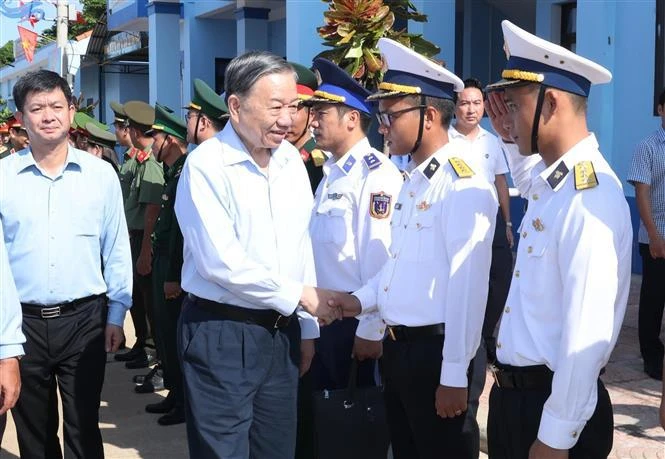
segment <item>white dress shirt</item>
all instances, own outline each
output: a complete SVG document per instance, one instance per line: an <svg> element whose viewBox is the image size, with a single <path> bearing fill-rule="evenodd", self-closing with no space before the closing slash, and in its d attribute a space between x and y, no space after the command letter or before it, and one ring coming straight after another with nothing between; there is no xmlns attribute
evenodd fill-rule
<svg viewBox="0 0 665 459"><path fill-rule="evenodd" d="M308 229L312 205L312 193L305 167L297 150L286 141L272 151L267 177L249 154L229 122L222 132L204 142L190 154L182 171L178 186L175 210L184 238L184 260L181 283L184 290L202 298L247 308L273 309L284 315L290 315L296 310L304 285L317 285L311 244ZM303 339L318 337L318 324L310 315L299 309Z"/></svg>
<svg viewBox="0 0 665 459"><path fill-rule="evenodd" d="M498 205L488 182L477 174L467 178L459 178L449 162L449 157L456 157L456 148L449 143L411 171L401 190L392 220L392 242L389 252L390 258L379 273L365 286L353 294L360 300L364 312L373 311L377 305L381 316L388 325L403 325L413 327L445 323L445 334L440 381L443 385L454 387L468 387L467 372L469 364L479 345L488 291L491 248Z"/></svg>
<svg viewBox="0 0 665 459"><path fill-rule="evenodd" d="M456 143L462 159L464 159L474 172L481 174L491 183L495 182L496 175L503 175L509 172L498 138L480 126L478 126L479 131L475 138L471 139L468 138L451 125L448 132L450 141Z"/></svg>
<svg viewBox="0 0 665 459"><path fill-rule="evenodd" d="M388 248L390 244L390 218L404 179L395 165L384 155L371 147L367 138L363 138L337 161L332 157L323 165L324 177L317 189L310 227L318 285L323 288L347 292L357 290L369 281L380 269L388 258ZM385 327L379 313L375 312L360 317L356 335L362 338L377 341L384 337Z"/></svg>
<svg viewBox="0 0 665 459"><path fill-rule="evenodd" d="M509 294L501 321L497 343L497 356L500 363L518 366L547 365L554 373L551 394L544 406L538 436L541 441L554 448L568 449L574 446L587 421L593 414L597 400L597 380L600 370L607 362L617 339L625 311L630 284L632 232L629 210L620 182L599 151L595 137L590 135L575 146L549 168L541 161L532 168L530 185L521 187L529 198L528 209L519 230L521 238ZM591 161L599 184L589 189L576 190L575 165L583 161Z"/></svg>

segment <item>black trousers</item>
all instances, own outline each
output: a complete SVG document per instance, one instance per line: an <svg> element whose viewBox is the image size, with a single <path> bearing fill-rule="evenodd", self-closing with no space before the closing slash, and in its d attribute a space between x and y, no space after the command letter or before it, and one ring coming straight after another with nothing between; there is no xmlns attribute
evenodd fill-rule
<svg viewBox="0 0 665 459"><path fill-rule="evenodd" d="M135 231L130 231L130 244L132 259L133 278L132 305L130 313L134 326L137 346L144 346L147 340L151 337L152 323L152 310L153 304L152 277L150 273L146 276L139 275L136 268L136 264L141 251L143 236L143 231Z"/></svg>
<svg viewBox="0 0 665 459"><path fill-rule="evenodd" d="M651 257L648 244L639 244L639 251L642 258L643 274L640 295L638 321L638 329L641 355L646 365L656 368L661 368L664 356L664 347L660 337L661 327L665 303L665 289L663 285L665 278L665 259L655 259Z"/></svg>
<svg viewBox="0 0 665 459"><path fill-rule="evenodd" d="M12 411L16 426L21 457L25 459L52 459L61 455L58 445L56 452L53 440L54 414L53 410L55 391L54 381L56 377L63 406L65 458L103 459L103 448L98 415L106 362L105 341L105 330L107 315L106 298L99 298L82 304L74 311L53 319L45 319L23 316L23 331L26 337L25 353L20 366L22 389L18 402Z"/></svg>
<svg viewBox="0 0 665 459"><path fill-rule="evenodd" d="M384 340L384 353L382 359L382 367L384 379L384 394L394 459L477 459L479 455L479 428L474 416L468 410L460 416L445 419L438 416L435 409L435 391L439 387L443 336L433 336L410 342L404 341L396 342L389 339Z"/></svg>
<svg viewBox="0 0 665 459"><path fill-rule="evenodd" d="M543 407L552 389L533 390L501 389L495 383L490 394L488 425L488 454L491 459L527 459L530 447L537 438ZM606 459L611 452L613 440L613 416L611 403L608 392L600 379L598 379L598 401L594 412L582 431L576 444L569 452L569 459Z"/></svg>
<svg viewBox="0 0 665 459"><path fill-rule="evenodd" d="M153 282L153 299L154 303L153 314L154 329L152 334L154 338L157 353L160 357L164 373L164 383L166 388L170 390L176 401L176 404L181 406L184 404L182 384L182 372L178 356L177 341L177 324L185 292L173 299L166 299L164 293L163 286L166 278L168 265L168 255L160 254L158 250L154 255L152 276Z"/></svg>

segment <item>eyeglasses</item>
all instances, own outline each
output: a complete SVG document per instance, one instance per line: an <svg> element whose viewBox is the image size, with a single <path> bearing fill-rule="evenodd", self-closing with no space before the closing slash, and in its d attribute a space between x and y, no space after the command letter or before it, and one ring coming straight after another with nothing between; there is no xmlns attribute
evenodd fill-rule
<svg viewBox="0 0 665 459"><path fill-rule="evenodd" d="M419 105L411 107L405 109L392 112L377 112L376 117L377 115L378 122L382 125L386 127L390 127L394 119L400 115L414 110L418 110L426 108L426 105Z"/></svg>
<svg viewBox="0 0 665 459"><path fill-rule="evenodd" d="M188 121L192 118L201 116L201 113L199 112L188 112L185 116L185 120Z"/></svg>

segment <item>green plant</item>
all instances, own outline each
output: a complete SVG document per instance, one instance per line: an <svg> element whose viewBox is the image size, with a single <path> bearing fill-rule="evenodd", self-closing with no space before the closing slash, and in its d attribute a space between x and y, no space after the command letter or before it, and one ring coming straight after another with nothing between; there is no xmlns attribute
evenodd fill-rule
<svg viewBox="0 0 665 459"><path fill-rule="evenodd" d="M323 45L333 48L322 52L316 57L324 57L336 63L366 87L370 89L375 89L382 77L383 69L383 62L377 47L378 40L384 36L398 41L425 56L430 57L440 52L440 48L427 40L422 35L409 33L404 29L394 30L396 19L402 23L408 21L427 22L426 15L419 13L410 0L321 0L329 4L329 9L324 13L325 25L316 29L324 41Z"/></svg>

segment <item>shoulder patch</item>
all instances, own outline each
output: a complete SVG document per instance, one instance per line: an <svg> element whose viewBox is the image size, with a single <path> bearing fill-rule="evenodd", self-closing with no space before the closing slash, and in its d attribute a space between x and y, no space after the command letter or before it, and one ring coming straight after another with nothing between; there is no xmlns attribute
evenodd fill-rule
<svg viewBox="0 0 665 459"><path fill-rule="evenodd" d="M325 162L327 158L326 157L322 150L318 149L313 149L311 152L311 157L316 167L321 167Z"/></svg>
<svg viewBox="0 0 665 459"><path fill-rule="evenodd" d="M475 173L461 158L457 157L452 157L448 159L453 169L459 178L465 178L472 177Z"/></svg>
<svg viewBox="0 0 665 459"><path fill-rule="evenodd" d="M368 168L368 169L372 170L380 166L381 165L381 161L373 152L364 156L363 159Z"/></svg>
<svg viewBox="0 0 665 459"><path fill-rule="evenodd" d="M593 165L591 161L581 161L575 165L574 169L575 189L578 190L582 190L592 188L598 186L598 180Z"/></svg>
<svg viewBox="0 0 665 459"><path fill-rule="evenodd" d="M378 219L383 219L388 218L391 212L391 201L392 197L384 192L380 192L378 193L371 193L370 198L370 207L369 211L371 217Z"/></svg>

